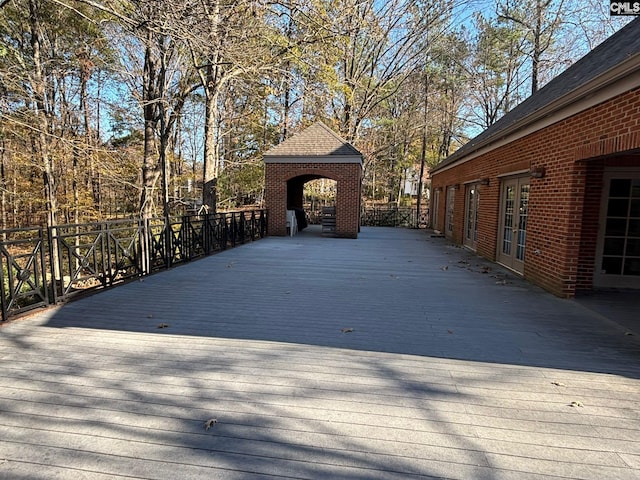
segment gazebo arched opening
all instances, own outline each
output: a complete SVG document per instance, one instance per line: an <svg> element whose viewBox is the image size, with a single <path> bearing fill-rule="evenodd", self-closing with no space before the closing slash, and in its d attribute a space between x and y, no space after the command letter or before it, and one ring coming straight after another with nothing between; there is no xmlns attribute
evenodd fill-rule
<svg viewBox="0 0 640 480"><path fill-rule="evenodd" d="M304 215L304 185L313 180L327 178L336 182L335 207L334 216L335 226L332 230L333 236L356 239L359 231L362 182L362 155L352 146L343 140L322 123L318 122L299 134L288 139L264 154L265 168L265 203L268 210L268 227L270 235L282 236L287 234L292 210Z"/></svg>
<svg viewBox="0 0 640 480"><path fill-rule="evenodd" d="M304 186L304 208L311 224L321 224L321 219L322 209L326 207L335 207L337 192L337 182L333 179L324 177L307 181Z"/></svg>
<svg viewBox="0 0 640 480"><path fill-rule="evenodd" d="M324 224L323 234L335 234L335 210L338 184L337 180L318 174L304 174L287 180L287 212L294 212L296 220L296 231L302 231L309 224L323 224L323 219L330 224L331 228ZM324 218L328 211L330 218ZM290 222L288 218L288 228L290 233Z"/></svg>

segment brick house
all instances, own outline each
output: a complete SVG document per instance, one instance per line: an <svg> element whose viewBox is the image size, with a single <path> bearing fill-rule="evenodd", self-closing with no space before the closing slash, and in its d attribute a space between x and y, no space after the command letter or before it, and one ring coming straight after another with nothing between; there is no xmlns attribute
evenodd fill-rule
<svg viewBox="0 0 640 480"><path fill-rule="evenodd" d="M431 170L432 227L451 240L509 268L560 297L572 297L581 291L597 288L640 288L640 18L634 20Z"/></svg>
<svg viewBox="0 0 640 480"><path fill-rule="evenodd" d="M360 212L362 185L362 154L349 143L341 138L322 122L316 122L308 128L277 145L264 154L265 170L265 206L269 210L268 221L268 230L270 235L283 236L287 231L287 210L303 208L304 184L315 179L326 178L336 181L335 230L335 236L346 238L357 238L360 224Z"/></svg>

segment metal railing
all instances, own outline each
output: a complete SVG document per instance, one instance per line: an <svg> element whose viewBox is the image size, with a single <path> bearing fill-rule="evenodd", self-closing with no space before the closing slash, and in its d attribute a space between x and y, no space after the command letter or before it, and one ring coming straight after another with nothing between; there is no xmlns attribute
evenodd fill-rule
<svg viewBox="0 0 640 480"><path fill-rule="evenodd" d="M86 224L67 224L49 228L47 232L41 227L0 231L0 259L2 266L0 281L0 294L2 310L2 321L31 309L65 301L85 293L113 286L120 283L230 248L267 235L267 213L265 209L240 212L185 216L179 218L142 220L138 219L120 220Z"/></svg>
<svg viewBox="0 0 640 480"><path fill-rule="evenodd" d="M418 220L417 216L416 207L406 207L384 206L382 207L370 207L362 208L360 226L400 227L409 228L426 228L428 224L429 218L428 208L422 209ZM310 210L306 212L309 224L322 224L322 210Z"/></svg>
<svg viewBox="0 0 640 480"><path fill-rule="evenodd" d="M8 312L18 313L49 304L49 292L46 274L45 261L45 246L46 240L42 228L36 227L34 228L16 229L0 231L0 261L1 265L0 286L0 301L2 312L2 321L6 320Z"/></svg>
<svg viewBox="0 0 640 480"><path fill-rule="evenodd" d="M428 209L421 211L419 220L417 217L416 207L377 207L375 208L366 208L362 210L361 217L361 226L377 226L390 227L419 228L425 228L428 222Z"/></svg>

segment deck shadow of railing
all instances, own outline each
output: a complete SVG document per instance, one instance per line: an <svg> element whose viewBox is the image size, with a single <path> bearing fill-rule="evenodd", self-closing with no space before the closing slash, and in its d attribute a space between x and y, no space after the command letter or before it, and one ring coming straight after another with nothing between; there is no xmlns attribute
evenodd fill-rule
<svg viewBox="0 0 640 480"><path fill-rule="evenodd" d="M81 224L65 224L45 229L40 227L0 231L0 296L2 321L33 309L59 303L187 262L265 237L267 233L267 210L253 210L206 215L194 215L175 218L130 219Z"/></svg>
<svg viewBox="0 0 640 480"><path fill-rule="evenodd" d="M490 469L477 465L480 454L459 436L455 437L460 443L447 458L442 458L442 450L426 440L430 426L442 423L436 404L469 400L446 386L422 378L423 372L406 359L393 363L366 355L326 352L322 359L307 347L291 345L283 349L253 348L233 353L196 342L186 350L173 341L161 351L149 352L142 344L122 349L117 337L106 336L89 351L82 336L71 342L80 348L53 342L38 345L40 355L52 361L30 364L30 388L43 392L38 401L56 405L54 412L40 409L27 417L16 402L3 413L17 425L32 422L31 431L43 432L37 446L28 443L22 447L35 456L36 448L58 448L70 439L78 438L78 424L91 425L80 432L95 439L74 451L73 461L62 465L67 473L98 458L96 471L122 475L130 473L133 465L145 464L147 474L161 468L183 472L187 469L209 469L214 476L217 468L242 474L294 476L298 478L403 478L403 475L440 478L448 460L455 455L455 464L483 474L482 478L493 479ZM358 372L361 383L338 378L333 373L348 359L351 372ZM205 429L205 421L215 415L219 422L210 430ZM420 439L407 436L409 421ZM402 408L403 416L389 415L390 408ZM54 441L45 434L50 430L57 432ZM398 455L398 445L412 452ZM77 354L67 355L70 347ZM294 390L295 402L289 401Z"/></svg>

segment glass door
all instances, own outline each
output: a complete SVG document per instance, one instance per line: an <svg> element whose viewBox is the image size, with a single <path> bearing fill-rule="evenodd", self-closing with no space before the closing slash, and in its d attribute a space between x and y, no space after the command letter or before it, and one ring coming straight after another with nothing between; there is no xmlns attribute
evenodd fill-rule
<svg viewBox="0 0 640 480"><path fill-rule="evenodd" d="M437 231L438 229L439 212L438 212L440 204L440 190L436 189L433 194L433 198L430 206L429 213L430 211L431 220L430 218L431 228Z"/></svg>
<svg viewBox="0 0 640 480"><path fill-rule="evenodd" d="M626 171L628 172L605 172L603 199L601 210L596 267L594 275L594 286L606 287L640 288L640 172Z"/></svg>
<svg viewBox="0 0 640 480"><path fill-rule="evenodd" d="M445 236L449 238L453 236L454 220L455 189L455 188L451 186L447 187L446 196L446 207L445 230Z"/></svg>
<svg viewBox="0 0 640 480"><path fill-rule="evenodd" d="M464 245L476 251L477 242L479 203L480 196L479 193L479 184L469 184L466 189L465 210L465 222Z"/></svg>
<svg viewBox="0 0 640 480"><path fill-rule="evenodd" d="M524 273L524 266L526 243L526 235L530 186L528 177L503 180L501 196L501 217L499 234L498 257L498 262L520 273Z"/></svg>

